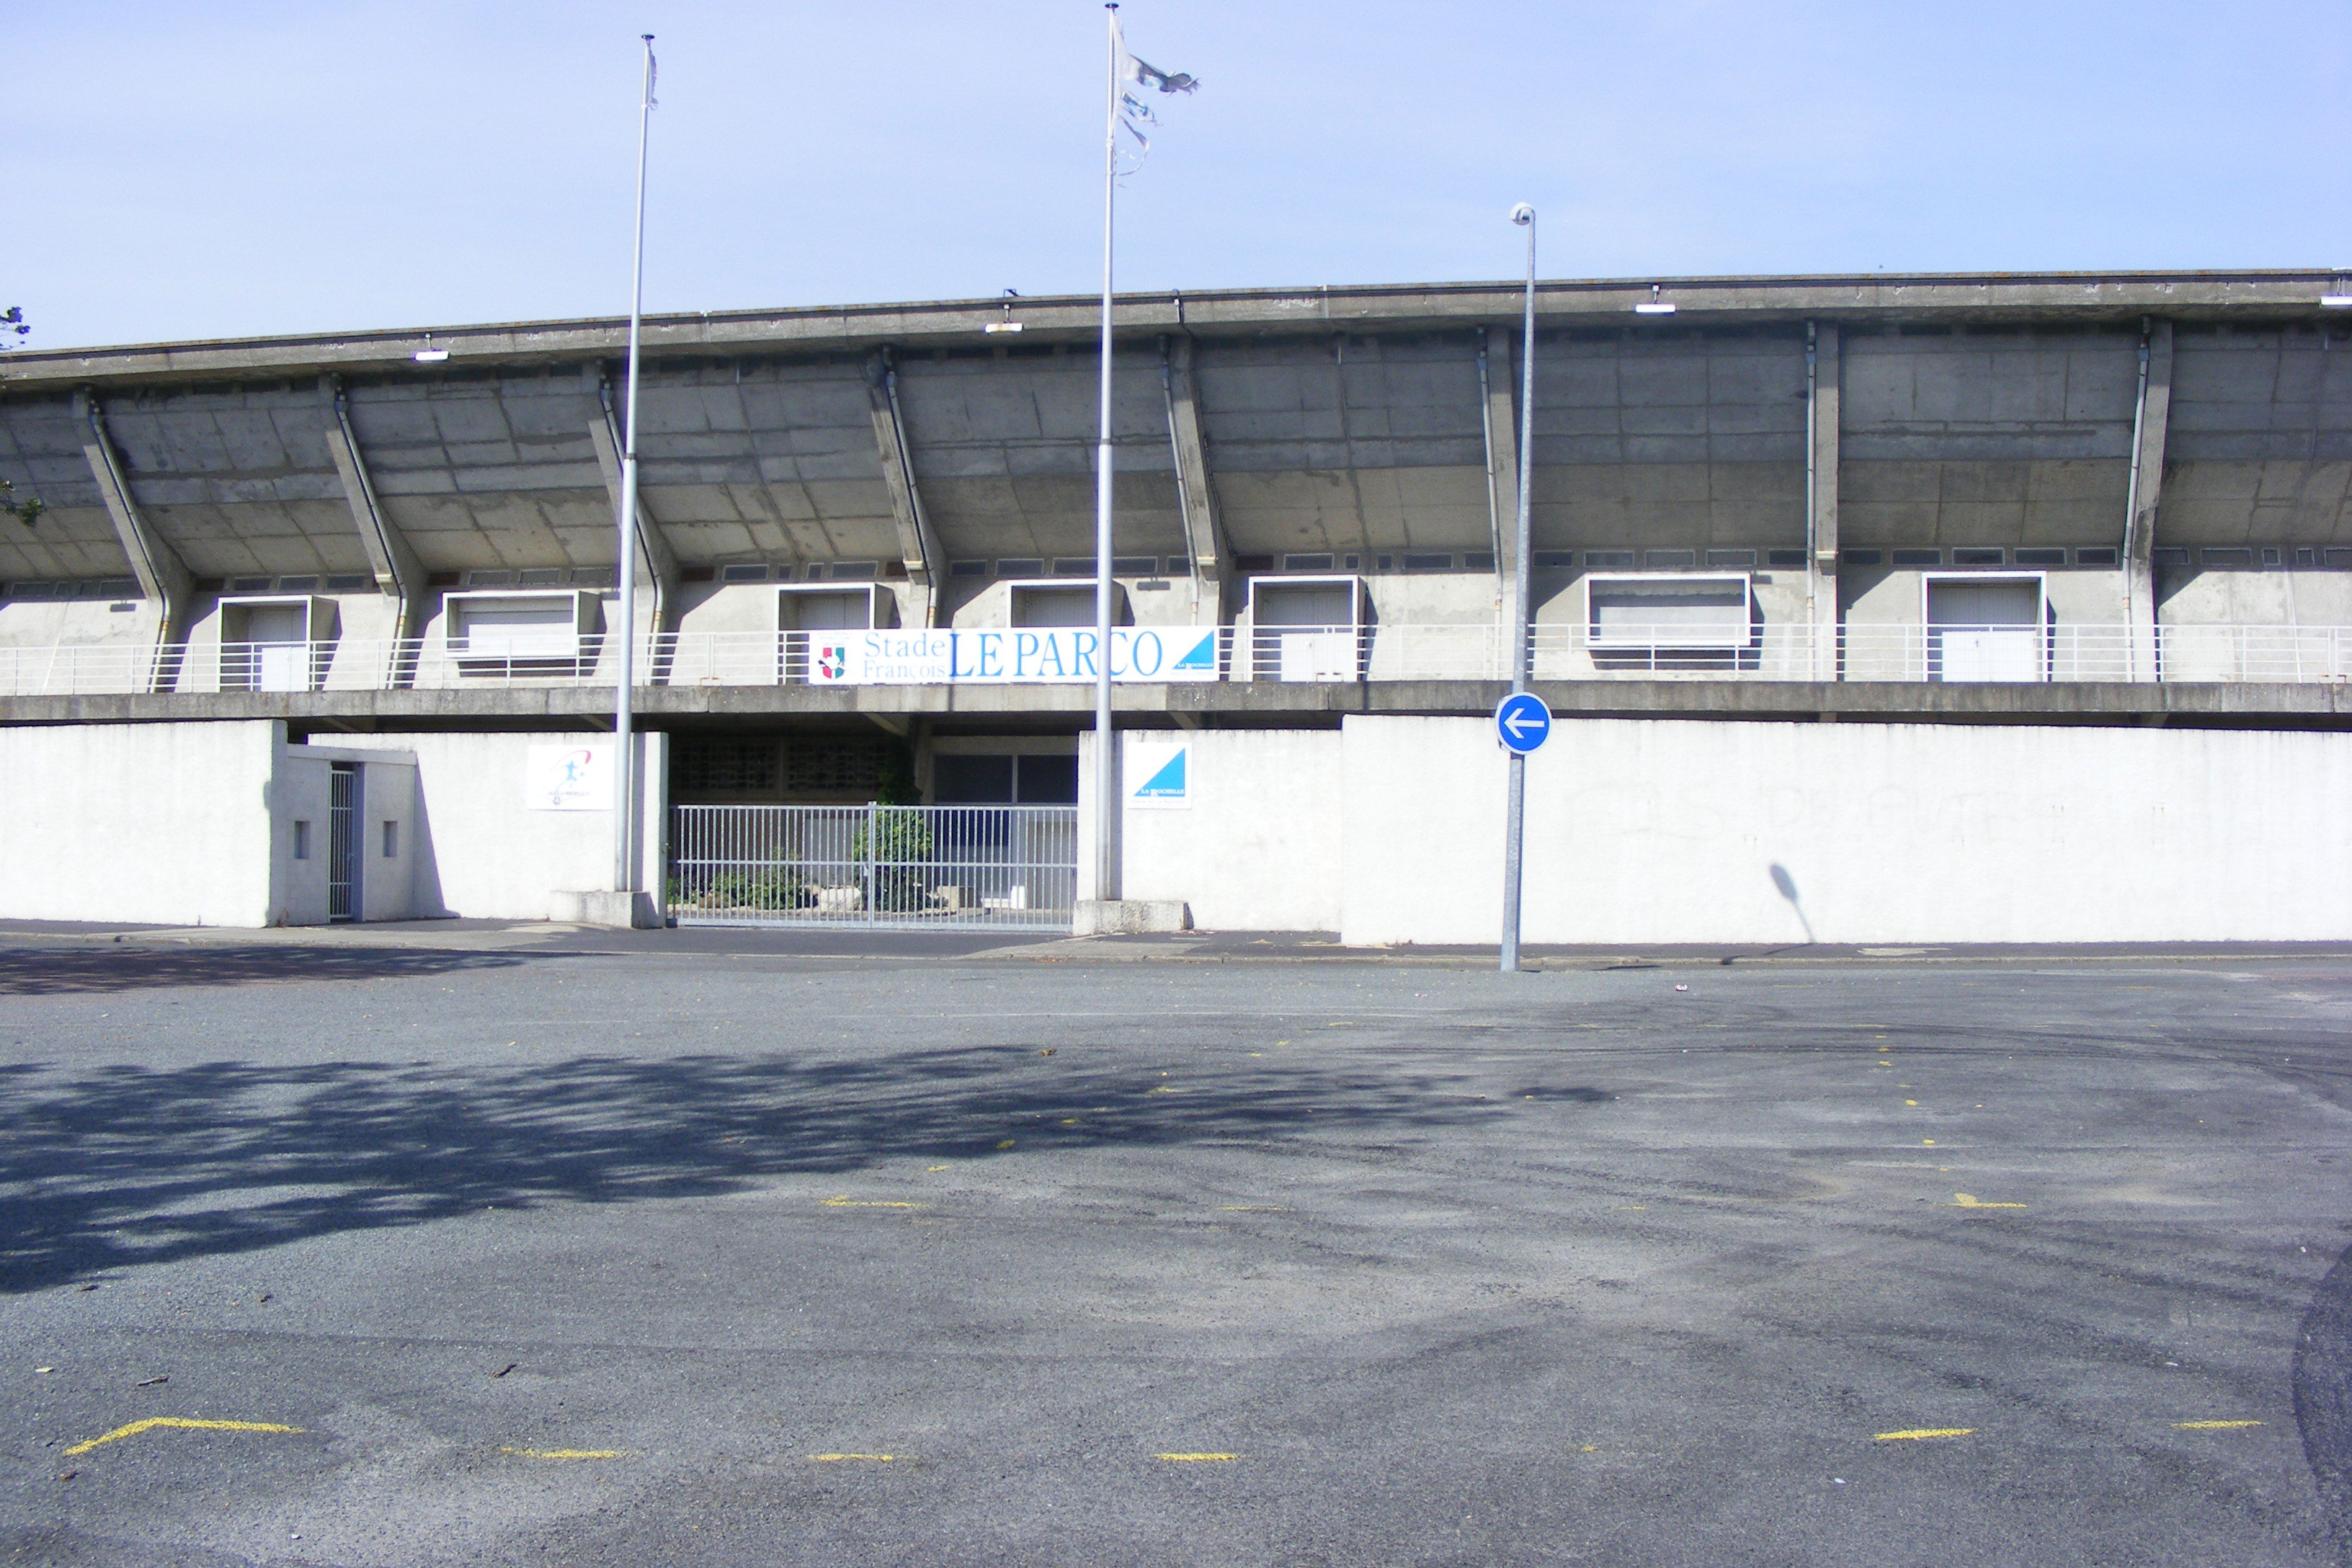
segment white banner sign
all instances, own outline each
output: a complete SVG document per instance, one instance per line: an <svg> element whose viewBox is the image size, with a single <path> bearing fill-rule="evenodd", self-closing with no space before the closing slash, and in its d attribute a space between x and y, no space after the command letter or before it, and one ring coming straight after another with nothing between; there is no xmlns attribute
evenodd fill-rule
<svg viewBox="0 0 2352 1568"><path fill-rule="evenodd" d="M1123 742L1122 772L1129 806L1145 809L1181 809L1190 807L1190 742L1185 741L1159 741L1136 738Z"/></svg>
<svg viewBox="0 0 2352 1568"><path fill-rule="evenodd" d="M875 630L811 635L809 680L814 685L1003 683L1092 684L1097 678L1097 632L1083 628L990 628L969 630ZM1111 636L1111 677L1120 683L1214 681L1218 673L1216 627L1114 627Z"/></svg>
<svg viewBox="0 0 2352 1568"><path fill-rule="evenodd" d="M529 748L524 794L526 808L536 810L611 810L614 805L613 745L609 742L572 745L534 745Z"/></svg>

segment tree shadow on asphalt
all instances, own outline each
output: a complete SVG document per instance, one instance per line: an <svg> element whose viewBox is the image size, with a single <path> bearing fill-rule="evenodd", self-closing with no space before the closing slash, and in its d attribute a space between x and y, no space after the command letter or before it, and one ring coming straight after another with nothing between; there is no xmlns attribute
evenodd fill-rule
<svg viewBox="0 0 2352 1568"><path fill-rule="evenodd" d="M426 976L459 971L513 967L534 960L531 953L412 949L308 947L194 943L185 945L108 944L0 947L0 996L121 992L161 988L364 980Z"/></svg>
<svg viewBox="0 0 2352 1568"><path fill-rule="evenodd" d="M1046 1063L1023 1047L912 1051L858 1060L698 1056L651 1060L597 1055L497 1069L352 1061L287 1066L226 1061L167 1070L120 1065L62 1082L37 1066L0 1069L0 1292L30 1291L133 1265L245 1251L310 1237L550 1202L614 1202L718 1194L768 1176L852 1171L897 1157L976 1158L1009 1149L1264 1142L1309 1129L1362 1139L1471 1126L1508 1111L1434 1080L1353 1068L1283 1070L1191 1087L1143 1068L1089 1071ZM1551 1094L1589 1103L1606 1097L1572 1089Z"/></svg>

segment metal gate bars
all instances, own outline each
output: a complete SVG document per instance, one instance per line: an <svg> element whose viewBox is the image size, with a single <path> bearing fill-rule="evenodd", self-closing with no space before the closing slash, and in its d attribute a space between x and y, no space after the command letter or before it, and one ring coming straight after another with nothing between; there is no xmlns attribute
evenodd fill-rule
<svg viewBox="0 0 2352 1568"><path fill-rule="evenodd" d="M1070 806L888 806L682 805L675 808L667 892L670 910L680 925L793 926L815 925L887 929L993 927L1069 929L1076 889L1076 808Z"/></svg>

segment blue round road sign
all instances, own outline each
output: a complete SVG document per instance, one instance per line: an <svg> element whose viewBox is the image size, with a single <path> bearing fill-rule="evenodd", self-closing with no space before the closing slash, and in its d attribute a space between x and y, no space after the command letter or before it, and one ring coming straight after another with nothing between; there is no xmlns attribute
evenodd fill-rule
<svg viewBox="0 0 2352 1568"><path fill-rule="evenodd" d="M1549 736L1552 721L1550 711L1541 699L1531 692L1508 695L1498 704L1494 715L1496 733L1501 744L1512 752L1524 755L1539 748Z"/></svg>

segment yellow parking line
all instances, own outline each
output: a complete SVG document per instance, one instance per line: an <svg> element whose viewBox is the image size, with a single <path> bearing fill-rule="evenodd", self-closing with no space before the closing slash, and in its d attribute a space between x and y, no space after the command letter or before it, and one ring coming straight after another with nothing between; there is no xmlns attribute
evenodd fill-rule
<svg viewBox="0 0 2352 1568"><path fill-rule="evenodd" d="M890 1462L897 1457L890 1454L865 1453L821 1453L807 1456L812 1461L827 1463L848 1461Z"/></svg>
<svg viewBox="0 0 2352 1568"><path fill-rule="evenodd" d="M156 1428L172 1428L286 1434L302 1432L301 1428L281 1424L170 1417L149 1417L135 1421L101 1436L69 1447L62 1452L68 1456L78 1456L105 1445Z"/></svg>
<svg viewBox="0 0 2352 1568"><path fill-rule="evenodd" d="M1193 1452L1190 1453L1168 1452L1154 1456L1160 1460L1175 1463L1197 1463L1225 1462L1238 1459L1241 1456L1235 1453L1219 1452Z"/></svg>
<svg viewBox="0 0 2352 1568"><path fill-rule="evenodd" d="M875 1207L902 1209L912 1209L923 1206L916 1203L901 1201L868 1201L854 1200L844 1194L822 1200L823 1206L842 1207Z"/></svg>
<svg viewBox="0 0 2352 1568"><path fill-rule="evenodd" d="M2264 1425L2260 1420L2213 1420L2173 1423L2177 1430L2218 1430L2256 1427Z"/></svg>
<svg viewBox="0 0 2352 1568"><path fill-rule="evenodd" d="M531 1458L561 1460L598 1460L616 1458L625 1456L625 1450L539 1449L508 1447L501 1447L500 1452Z"/></svg>
<svg viewBox="0 0 2352 1568"><path fill-rule="evenodd" d="M1874 1440L1880 1442L1945 1438L1969 1435L1976 1429L1970 1428L1922 1428L1898 1430L1876 1435Z"/></svg>
<svg viewBox="0 0 2352 1568"><path fill-rule="evenodd" d="M2022 1209L2029 1206L2023 1203L2007 1202L1983 1202L1970 1194L1957 1192L1952 1206L1969 1208L2001 1209Z"/></svg>

